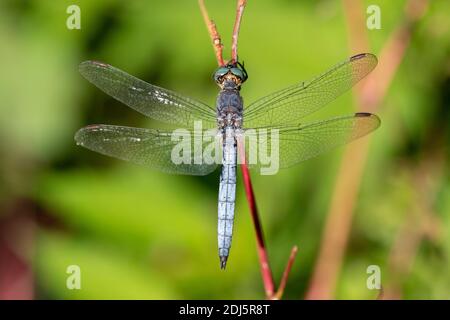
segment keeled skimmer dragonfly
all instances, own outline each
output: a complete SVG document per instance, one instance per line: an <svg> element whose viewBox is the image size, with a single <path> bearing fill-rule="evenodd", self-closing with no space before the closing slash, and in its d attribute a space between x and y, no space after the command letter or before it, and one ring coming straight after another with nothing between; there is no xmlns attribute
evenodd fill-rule
<svg viewBox="0 0 450 320"><path fill-rule="evenodd" d="M201 122L205 131L209 128L216 128L217 136L221 137L222 153L222 169L220 178L218 208L218 244L221 269L225 267L231 245L234 214L236 179L236 168L238 160L238 148L242 140L237 138L244 133L261 129L276 129L278 133L276 146L279 150L279 167L284 168L298 163L363 136L376 129L380 124L380 120L375 114L361 113L308 123L303 123L303 118L318 110L346 91L373 70L377 63L375 55L366 53L356 55L337 65L309 82L301 82L266 96L244 107L240 92L241 85L247 80L247 74L241 63L234 63L219 67L213 77L220 88L215 110L206 104L145 82L107 64L91 61L83 62L80 66L80 72L88 80L106 93L135 110L153 119L193 131L196 120ZM179 163L174 163L172 153L179 140L172 138L173 131L127 127L111 125L91 125L79 130L74 137L79 145L106 155L129 161L172 174L205 175L214 171L218 164L195 161ZM271 138L267 138L260 141L268 143Z"/></svg>

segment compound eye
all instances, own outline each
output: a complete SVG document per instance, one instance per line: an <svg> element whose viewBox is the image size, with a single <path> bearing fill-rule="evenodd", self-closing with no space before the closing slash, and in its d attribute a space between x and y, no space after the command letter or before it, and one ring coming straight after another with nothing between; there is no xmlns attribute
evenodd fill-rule
<svg viewBox="0 0 450 320"><path fill-rule="evenodd" d="M231 71L233 75L237 76L239 78L244 81L245 80L245 76L242 70L238 68L234 67L229 71Z"/></svg>
<svg viewBox="0 0 450 320"><path fill-rule="evenodd" d="M223 76L227 73L228 73L229 69L230 68L224 67L220 67L214 74L214 80L217 82L219 78Z"/></svg>

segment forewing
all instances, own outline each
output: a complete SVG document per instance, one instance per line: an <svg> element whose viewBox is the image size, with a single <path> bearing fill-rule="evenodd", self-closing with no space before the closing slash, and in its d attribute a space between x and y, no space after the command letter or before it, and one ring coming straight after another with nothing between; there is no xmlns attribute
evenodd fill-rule
<svg viewBox="0 0 450 320"><path fill-rule="evenodd" d="M79 69L80 73L89 81L106 93L137 111L149 117L162 122L173 124L185 127L192 127L195 120L202 120L204 128L213 128L216 124L216 118L215 111L207 105L203 103L190 98L185 97L175 92L152 85L110 65L94 61L86 61L80 64Z"/></svg>
<svg viewBox="0 0 450 320"><path fill-rule="evenodd" d="M205 175L211 173L217 167L216 163L208 164L204 162L199 164L194 164L194 149L191 143L190 153L191 163L182 164L184 163L177 164L173 161L172 152L176 145L181 141L178 139L172 140L173 132L150 129L128 127L109 125L91 125L79 130L75 135L75 139L78 144L86 148L103 154L149 167L166 173L192 175ZM210 142L206 140L202 141L200 143L200 147L203 151ZM205 131L195 135L198 139ZM194 143L194 133L192 135L192 143Z"/></svg>
<svg viewBox="0 0 450 320"><path fill-rule="evenodd" d="M380 119L376 115L368 113L357 113L350 116L339 117L298 126L288 127L284 127L279 129L273 128L276 131L267 130L267 134L259 130L249 130L245 132L246 140L245 139L246 158L250 166L256 167L267 166L268 164L261 163L261 156L260 152L264 152L275 161L277 157L273 155L278 153L279 168L285 168L319 155L340 146L344 145L373 131L380 126ZM257 141L257 147L252 149L258 151L257 158L252 157L258 161L249 161L250 143L251 138ZM278 137L273 133L278 131Z"/></svg>
<svg viewBox="0 0 450 320"><path fill-rule="evenodd" d="M244 109L244 127L249 128L268 127L273 126L294 125L300 123L300 119L316 111L330 102L349 89L374 69L377 63L377 57L371 54L366 53L354 56L332 68L328 71L308 82L302 82L271 94L254 102Z"/></svg>

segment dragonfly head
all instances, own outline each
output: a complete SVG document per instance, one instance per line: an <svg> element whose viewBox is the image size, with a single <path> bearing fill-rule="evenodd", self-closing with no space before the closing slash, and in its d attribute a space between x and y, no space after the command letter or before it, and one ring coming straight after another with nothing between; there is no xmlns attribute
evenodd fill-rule
<svg viewBox="0 0 450 320"><path fill-rule="evenodd" d="M213 76L215 82L222 88L228 87L229 88L239 88L241 84L247 80L248 75L242 63L237 62L235 63L230 63L224 66L219 67L215 72Z"/></svg>

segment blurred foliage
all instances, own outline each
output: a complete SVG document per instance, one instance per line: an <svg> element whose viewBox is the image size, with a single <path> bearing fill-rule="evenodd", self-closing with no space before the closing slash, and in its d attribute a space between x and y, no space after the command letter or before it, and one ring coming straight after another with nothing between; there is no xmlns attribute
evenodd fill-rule
<svg viewBox="0 0 450 320"><path fill-rule="evenodd" d="M84 60L105 61L151 83L177 91L214 105L217 88L210 77L216 66L209 38L195 1L32 0L1 0L0 5L0 209L0 217L19 213L11 209L22 199L32 199L39 213L37 240L33 243L37 298L136 298L140 299L213 298L253 299L263 297L253 231L242 185L238 185L235 236L228 266L225 272L219 270L216 248L216 216L218 172L206 177L169 176L108 158L75 146L72 135L78 128L94 122L149 127L154 123L97 90L78 74L77 65ZM380 264L384 283L395 280L389 269L390 254L400 232L424 208L423 201L431 204L425 209L437 219L437 231L422 240L400 287L404 298L450 298L450 274L448 266L450 255L450 182L449 175L450 111L450 1L431 1L429 10L414 31L410 47L380 111L382 126L372 136L371 149L357 204L351 237L337 291L337 298L374 299L377 293L366 288L367 265ZM242 25L239 52L251 77L242 90L245 101L249 102L282 87L316 75L356 52L349 52L345 17L340 1L260 1L249 1ZM311 275L340 159L341 149L281 172L275 176L254 176L254 184L276 280L282 274L291 245L299 244L299 254L287 287L285 298L296 299L303 297ZM373 0L364 4L378 4L382 11L382 30L368 31L373 53L378 54L389 35L401 22L405 1ZM228 56L235 6L233 1L205 1L222 35ZM352 96L349 92L312 118L322 118L353 112ZM80 265L82 272L82 290L68 291L65 286L66 268L72 264ZM81 7L82 30L68 30L66 7L75 3Z"/></svg>

